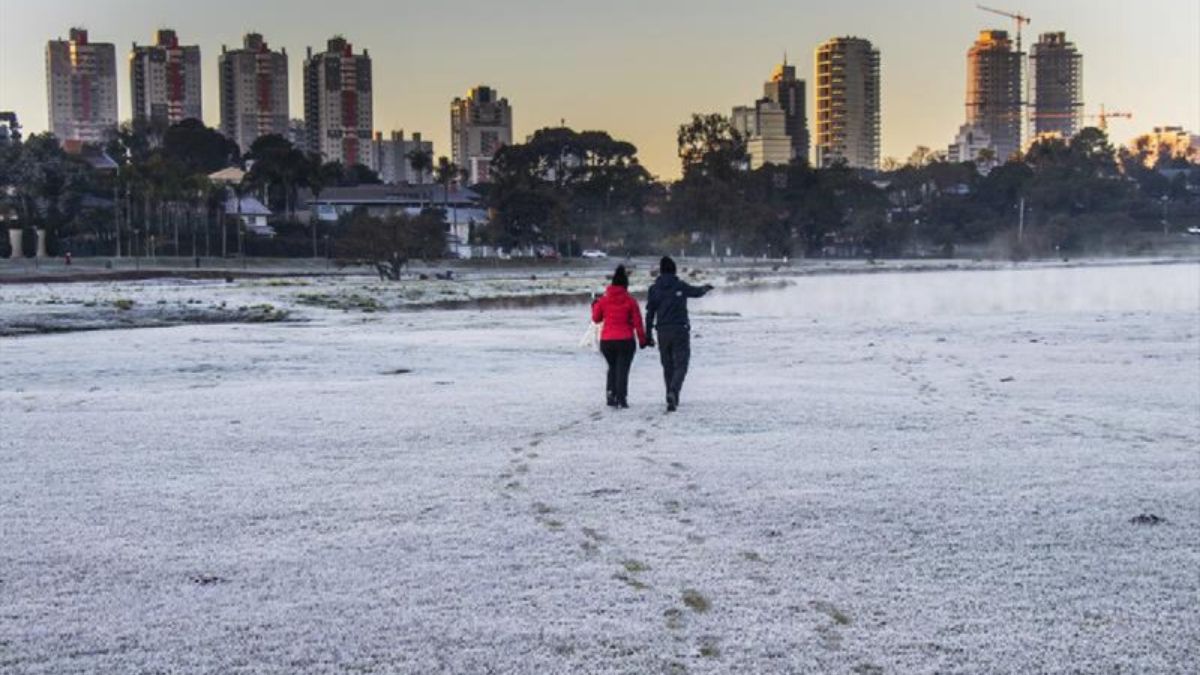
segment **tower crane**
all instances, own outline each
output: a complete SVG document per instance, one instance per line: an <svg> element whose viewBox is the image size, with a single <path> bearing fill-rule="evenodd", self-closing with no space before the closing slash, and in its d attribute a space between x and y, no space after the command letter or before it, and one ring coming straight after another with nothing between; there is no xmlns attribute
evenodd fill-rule
<svg viewBox="0 0 1200 675"><path fill-rule="evenodd" d="M1031 18L1019 12L1011 12L980 5L976 7L981 10L1013 19L1016 23L1016 45L1018 54L1022 54L1022 27L1031 23Z"/></svg>
<svg viewBox="0 0 1200 675"><path fill-rule="evenodd" d="M1094 114L1082 114L1077 116L1087 119L1094 119L1098 121L1097 128L1103 131L1107 131L1108 125L1108 120L1118 118L1129 119L1133 119L1133 113L1126 111L1108 111L1102 103L1098 113ZM1076 113L1035 113L1031 116L1037 119L1071 119L1076 117Z"/></svg>
<svg viewBox="0 0 1200 675"><path fill-rule="evenodd" d="M1107 131L1108 120L1112 118L1117 118L1132 119L1133 115L1132 112L1125 111L1121 112L1111 112L1106 110L1105 106L1101 104L1099 114L1095 115L1098 120L1100 130Z"/></svg>

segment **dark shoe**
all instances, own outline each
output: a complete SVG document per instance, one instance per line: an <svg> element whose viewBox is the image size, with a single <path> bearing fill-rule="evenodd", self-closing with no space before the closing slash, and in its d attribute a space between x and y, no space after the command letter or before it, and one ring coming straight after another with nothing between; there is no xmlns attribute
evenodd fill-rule
<svg viewBox="0 0 1200 675"><path fill-rule="evenodd" d="M678 400L678 396L672 392L667 395L667 412L673 412L677 410Z"/></svg>
<svg viewBox="0 0 1200 675"><path fill-rule="evenodd" d="M626 401L622 400L618 402L618 406L623 409L628 409L629 407L628 403Z"/></svg>
<svg viewBox="0 0 1200 675"><path fill-rule="evenodd" d="M606 399L608 407L614 407L614 408L618 406L618 402L613 394L609 393Z"/></svg>

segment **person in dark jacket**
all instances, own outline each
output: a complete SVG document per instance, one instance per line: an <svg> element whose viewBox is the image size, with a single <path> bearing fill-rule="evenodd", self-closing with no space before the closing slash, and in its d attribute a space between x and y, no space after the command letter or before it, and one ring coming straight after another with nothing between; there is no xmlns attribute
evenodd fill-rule
<svg viewBox="0 0 1200 675"><path fill-rule="evenodd" d="M609 407L628 408L627 398L629 373L638 345L644 348L649 344L643 324L641 312L637 302L628 292L628 276L624 266L618 266L604 295L597 299L592 306L592 322L602 324L600 349L608 365L606 390Z"/></svg>
<svg viewBox="0 0 1200 675"><path fill-rule="evenodd" d="M667 411L672 412L678 408L681 389L688 370L690 358L690 328L687 304L687 299L702 297L714 287L710 285L695 287L683 281L676 276L676 263L669 257L663 257L660 262L660 274L650 289L646 309L646 330L651 337L650 345L654 346L654 330L657 329L657 341L666 389Z"/></svg>

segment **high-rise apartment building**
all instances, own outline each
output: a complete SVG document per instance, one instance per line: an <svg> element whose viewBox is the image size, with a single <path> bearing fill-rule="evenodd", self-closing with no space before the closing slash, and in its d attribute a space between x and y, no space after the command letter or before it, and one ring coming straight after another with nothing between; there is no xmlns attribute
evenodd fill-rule
<svg viewBox="0 0 1200 675"><path fill-rule="evenodd" d="M1068 42L1064 32L1051 32L1042 34L1030 53L1035 101L1034 105L1033 126L1035 136L1054 132L1069 140L1082 128L1083 99L1082 74L1082 57L1073 42Z"/></svg>
<svg viewBox="0 0 1200 675"><path fill-rule="evenodd" d="M764 96L779 106L785 113L785 130L790 139L793 159L808 161L810 140L808 127L807 112L806 81L796 78L795 66L788 64L785 57L784 62L776 68L770 80L764 84Z"/></svg>
<svg viewBox="0 0 1200 675"><path fill-rule="evenodd" d="M46 45L46 69L50 131L61 141L71 140L92 143L102 143L108 132L117 126L118 118L115 48L112 43L90 43L87 29L71 28L68 40L51 40Z"/></svg>
<svg viewBox="0 0 1200 675"><path fill-rule="evenodd" d="M453 162L467 171L468 181L473 184L490 182L490 166L496 151L512 142L512 111L507 99L499 98L496 91L490 87L481 85L469 90L465 98L455 98L451 104L451 133Z"/></svg>
<svg viewBox="0 0 1200 675"><path fill-rule="evenodd" d="M817 47L815 54L816 106L816 165L824 168L842 160L852 168L874 169L878 167L880 150L880 54L868 40L854 37L841 37L831 39Z"/></svg>
<svg viewBox="0 0 1200 675"><path fill-rule="evenodd" d="M271 51L261 34L251 33L244 37L242 49L228 50L224 45L218 60L220 97L220 130L229 138L237 142L242 152L246 152L258 137L271 134L287 137L289 128L289 116L288 61L286 51Z"/></svg>
<svg viewBox="0 0 1200 675"><path fill-rule="evenodd" d="M199 46L181 46L174 30L164 29L157 31L155 45L141 47L134 42L130 56L130 80L133 108L132 117L160 125L176 124L186 119L202 119L201 84L201 56Z"/></svg>
<svg viewBox="0 0 1200 675"><path fill-rule="evenodd" d="M381 133L376 133L372 147L376 169L382 182L386 184L425 184L432 181L431 173L426 169L418 173L412 167L411 155L417 151L425 153L432 159L433 153L433 142L423 140L421 133L414 133L411 138L406 139L404 131L392 131L389 139L384 139Z"/></svg>
<svg viewBox="0 0 1200 675"><path fill-rule="evenodd" d="M983 30L968 52L968 66L966 104L966 123L986 132L991 139L1000 162L1006 161L1021 149L1022 105L1022 55L1015 50L1007 32L1002 30Z"/></svg>
<svg viewBox="0 0 1200 675"><path fill-rule="evenodd" d="M731 124L746 140L747 153L750 159L749 169L755 170L769 164L781 166L787 166L793 158L793 140L787 133L787 114L784 108L769 98L759 99L753 106L740 106L733 109L731 117Z"/></svg>
<svg viewBox="0 0 1200 675"><path fill-rule="evenodd" d="M345 165L362 164L375 169L371 143L373 136L373 92L372 63L367 49L355 55L351 44L339 36L328 40L326 52L314 53L310 47L304 64L305 128L307 150L321 155L326 162L338 161Z"/></svg>

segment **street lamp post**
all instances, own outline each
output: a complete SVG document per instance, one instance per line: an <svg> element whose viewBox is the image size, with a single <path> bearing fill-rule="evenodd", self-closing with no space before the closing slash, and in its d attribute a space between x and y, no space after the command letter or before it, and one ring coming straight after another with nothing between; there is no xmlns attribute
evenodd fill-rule
<svg viewBox="0 0 1200 675"><path fill-rule="evenodd" d="M1165 236L1169 234L1168 211L1169 197L1166 195L1162 195L1160 199L1162 204L1162 217L1163 235Z"/></svg>
<svg viewBox="0 0 1200 675"><path fill-rule="evenodd" d="M118 166L117 174L113 186L113 215L114 247L115 258L120 260L121 254L120 231L121 216L120 199L120 167Z"/></svg>

